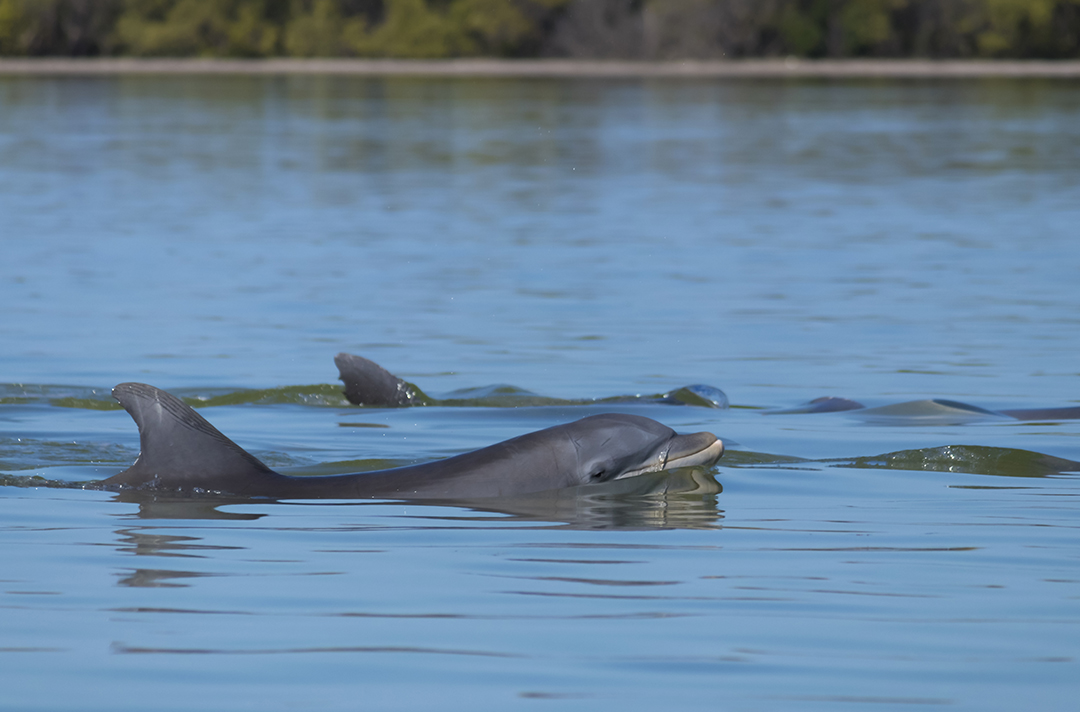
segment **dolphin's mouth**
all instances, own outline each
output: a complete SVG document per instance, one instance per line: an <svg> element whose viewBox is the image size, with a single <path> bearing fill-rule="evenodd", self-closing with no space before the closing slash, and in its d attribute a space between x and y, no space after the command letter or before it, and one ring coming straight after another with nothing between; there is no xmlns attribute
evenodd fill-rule
<svg viewBox="0 0 1080 712"><path fill-rule="evenodd" d="M713 465L723 456L724 448L722 441L713 434L708 432L697 433L674 436L658 454L648 463L637 469L625 471L613 479L624 479L655 471L695 466L708 467Z"/></svg>

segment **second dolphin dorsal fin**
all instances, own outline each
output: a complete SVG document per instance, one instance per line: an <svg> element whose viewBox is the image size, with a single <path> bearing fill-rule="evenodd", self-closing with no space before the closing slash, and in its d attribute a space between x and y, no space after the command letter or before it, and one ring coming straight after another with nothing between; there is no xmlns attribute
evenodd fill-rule
<svg viewBox="0 0 1080 712"><path fill-rule="evenodd" d="M346 399L356 405L391 407L400 407L426 404L427 398L415 386L395 376L374 362L360 356L341 352L334 359L339 371L339 378L344 382Z"/></svg>
<svg viewBox="0 0 1080 712"><path fill-rule="evenodd" d="M177 397L150 385L129 382L120 384L113 389L113 396L131 416L139 428L141 453L133 466L106 481L103 485L140 486L147 485L172 489L193 490L197 489L237 491L244 481L273 473L267 466L233 442Z"/></svg>

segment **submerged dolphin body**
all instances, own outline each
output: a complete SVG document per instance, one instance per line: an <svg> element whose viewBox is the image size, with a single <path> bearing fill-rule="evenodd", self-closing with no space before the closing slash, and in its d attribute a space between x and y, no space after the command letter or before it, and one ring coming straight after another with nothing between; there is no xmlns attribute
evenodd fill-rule
<svg viewBox="0 0 1080 712"><path fill-rule="evenodd" d="M689 466L711 466L723 455L723 444L710 432L681 435L656 421L632 414L602 414L527 434L476 451L425 464L357 474L297 477L278 474L227 438L185 403L168 393L146 384L124 383L114 387L113 396L134 419L140 431L141 454L130 468L97 484L103 489L140 488L278 498L322 498L453 499L513 496L632 477L644 473Z"/></svg>
<svg viewBox="0 0 1080 712"><path fill-rule="evenodd" d="M886 423L920 423L930 421L937 423L959 423L1008 418L1024 421L1051 421L1080 419L1080 407L1072 407L990 410L958 401L943 399L925 399L869 408L856 401L838 397L821 397L794 408L764 411L768 415L857 411L853 414L864 420Z"/></svg>
<svg viewBox="0 0 1080 712"><path fill-rule="evenodd" d="M339 371L339 379L345 384L344 393L347 399L355 405L382 407L404 407L426 405L561 405L601 403L638 402L643 401L724 409L728 407L728 397L719 388L701 384L690 385L656 396L622 396L599 399L569 400L545 397L515 388L497 387L490 389L471 389L465 393L458 392L445 399L433 399L412 384L394 375L375 362L360 356L342 352L333 359Z"/></svg>

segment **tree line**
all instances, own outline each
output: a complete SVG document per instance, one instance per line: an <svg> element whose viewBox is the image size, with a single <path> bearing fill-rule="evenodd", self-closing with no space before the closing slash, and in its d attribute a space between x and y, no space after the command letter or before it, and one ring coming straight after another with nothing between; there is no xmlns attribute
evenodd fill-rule
<svg viewBox="0 0 1080 712"><path fill-rule="evenodd" d="M0 56L270 57L390 57L397 58L508 57L551 57L658 60L773 57L1080 58L1080 0L0 0Z"/></svg>

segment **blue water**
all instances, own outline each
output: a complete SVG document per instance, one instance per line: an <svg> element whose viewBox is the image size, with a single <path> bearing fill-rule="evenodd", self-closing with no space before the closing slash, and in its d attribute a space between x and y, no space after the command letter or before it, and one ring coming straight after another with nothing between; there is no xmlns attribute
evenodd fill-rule
<svg viewBox="0 0 1080 712"><path fill-rule="evenodd" d="M1079 686L1080 421L863 417L858 413L763 416L760 409L789 407L828 394L876 405L944 397L992 409L1080 405L1080 85L1071 81L567 80L314 77L0 78L0 562L0 708L16 710L534 709L548 702L565 709L1072 709ZM693 382L722 387L735 407L725 410L640 403L613 407L653 417L681 431L712 430L729 446L720 465L664 492L586 491L551 500L459 507L383 502L150 501L57 485L107 477L130 465L140 448L134 422L107 397L116 382L142 380L198 401L222 396L234 403L200 409L222 431L274 467L297 474L433 460L612 406L352 408L336 393L332 356L360 352L434 395L501 382L562 399L661 393Z"/></svg>

